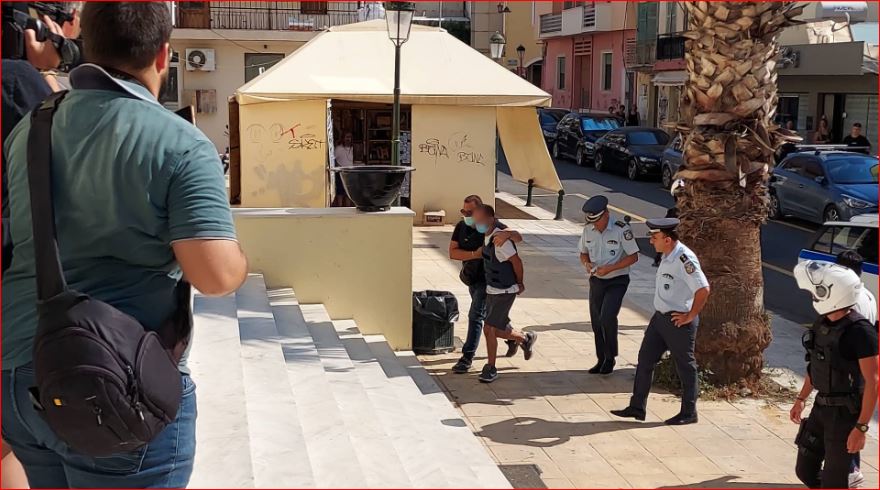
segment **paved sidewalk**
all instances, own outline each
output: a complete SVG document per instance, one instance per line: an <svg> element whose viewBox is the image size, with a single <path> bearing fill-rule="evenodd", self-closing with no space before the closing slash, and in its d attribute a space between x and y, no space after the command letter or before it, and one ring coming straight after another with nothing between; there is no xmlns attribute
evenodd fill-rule
<svg viewBox="0 0 880 490"><path fill-rule="evenodd" d="M627 405L631 390L636 360L653 294L654 270L643 256L633 271L630 288L620 316L620 355L615 373L608 376L590 375L585 371L596 362L587 307L587 278L581 271L575 248L582 227L571 222L544 220L504 220L508 225L524 234L525 241L519 248L525 264L526 293L516 301L511 316L515 326L540 333L535 355L528 363L519 355L513 359L498 358L499 379L490 385L481 384L475 379L486 355L482 341L473 372L465 375L452 374L450 369L460 354L420 357L424 365L437 377L470 426L502 466L534 465L547 488L583 487L800 487L794 472L796 426L788 420L788 406L772 406L756 399L737 402L699 402L700 424L670 428L661 422L679 411L679 399L669 394L653 393L648 403L648 419L645 423L627 422L612 417L607 411ZM463 340L466 335L469 295L458 279L458 265L446 257L452 227L414 228L414 290L432 289L452 291L457 296L462 317L456 325L456 335ZM867 488L877 487L877 439L872 437L862 458ZM528 208L535 216L544 217L537 208ZM522 204L515 198L503 197L514 204Z"/></svg>

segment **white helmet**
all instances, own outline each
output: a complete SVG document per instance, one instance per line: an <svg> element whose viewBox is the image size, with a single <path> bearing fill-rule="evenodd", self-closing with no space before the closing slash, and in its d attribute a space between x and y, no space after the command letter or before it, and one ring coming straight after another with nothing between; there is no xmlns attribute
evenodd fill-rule
<svg viewBox="0 0 880 490"><path fill-rule="evenodd" d="M863 286L858 276L849 268L836 264L807 260L796 265L794 269L794 276L799 288L809 291L812 295L814 308L819 314L824 315L831 312L851 307L857 303Z"/></svg>
<svg viewBox="0 0 880 490"><path fill-rule="evenodd" d="M685 187L685 181L682 179L677 179L670 185L670 191L672 196L675 197L680 193L684 191Z"/></svg>

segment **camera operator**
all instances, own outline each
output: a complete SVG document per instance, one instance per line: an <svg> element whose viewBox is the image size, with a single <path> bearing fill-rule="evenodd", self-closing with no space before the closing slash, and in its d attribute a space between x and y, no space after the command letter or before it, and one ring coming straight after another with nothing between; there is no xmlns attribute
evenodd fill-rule
<svg viewBox="0 0 880 490"><path fill-rule="evenodd" d="M71 71L72 89L57 106L53 119L51 144L52 192L61 266L69 287L106 303L137 320L147 330L155 331L179 310L178 285L183 277L204 295L226 295L237 289L247 277L247 262L237 241L220 162L214 145L198 128L164 108L156 99L168 81L170 65L171 14L165 2L87 2L82 9L82 26L86 63ZM24 466L31 488L186 488L192 471L195 453L196 388L183 361L180 366L182 396L176 418L143 447L97 458L72 450L34 409L27 389L35 385L33 346L37 326L35 257L27 168L31 118L25 118L11 133L3 145L7 160L11 225L15 254L2 282L2 411L3 438Z"/></svg>

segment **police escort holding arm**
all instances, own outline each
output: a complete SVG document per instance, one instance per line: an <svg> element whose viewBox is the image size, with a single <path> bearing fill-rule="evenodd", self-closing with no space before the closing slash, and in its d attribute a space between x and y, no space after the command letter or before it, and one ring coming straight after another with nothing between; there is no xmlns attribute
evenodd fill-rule
<svg viewBox="0 0 880 490"><path fill-rule="evenodd" d="M459 278L468 287L471 300L471 304L468 316L468 330L466 339L462 348L462 356L452 368L453 372L460 374L468 372L472 365L483 328L483 322L486 316L486 282L482 254L483 243L485 235L476 229L473 214L478 207L483 205L482 199L476 195L471 195L465 198L461 211L462 219L456 226L449 244L449 258L463 262ZM523 239L517 231L508 231L503 223L496 221L496 226L499 230L493 235L493 243L500 247L506 242L520 243ZM518 349L517 343L507 340L508 350L505 356L512 357Z"/></svg>
<svg viewBox="0 0 880 490"><path fill-rule="evenodd" d="M589 283L589 299L590 319L594 335L597 363L588 372L592 374L611 374L615 365L615 359L618 354L618 315L630 281L629 274L630 266L638 260L639 249L629 225L623 221L617 221L611 224L607 198L603 196L596 196L589 199L582 208L587 223L579 242L580 260L590 276Z"/></svg>
<svg viewBox="0 0 880 490"><path fill-rule="evenodd" d="M710 291L709 284L694 253L678 240L677 227L680 220L673 218L647 220L652 244L657 251L664 254L657 271L654 304L656 310L645 332L639 353L632 398L626 409L610 411L613 415L645 421L647 400L652 382L654 369L665 351L670 351L683 389L681 409L680 413L664 422L668 425L683 425L697 422L696 400L698 391L697 367L694 351L699 314L705 305Z"/></svg>
<svg viewBox="0 0 880 490"><path fill-rule="evenodd" d="M853 457L864 448L870 420L877 402L878 370L878 336L875 326L854 310L863 286L857 275L851 270L841 265L806 261L795 266L794 275L799 287L812 293L814 307L820 316L803 338L807 352L808 374L790 413L791 420L801 426L795 441L799 448L796 467L798 478L810 488L847 488ZM818 391L809 418L802 419L802 414L808 397L814 389Z"/></svg>

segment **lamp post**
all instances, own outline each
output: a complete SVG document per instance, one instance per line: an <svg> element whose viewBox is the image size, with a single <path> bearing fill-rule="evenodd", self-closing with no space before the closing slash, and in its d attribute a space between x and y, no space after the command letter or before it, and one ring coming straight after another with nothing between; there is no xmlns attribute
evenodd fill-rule
<svg viewBox="0 0 880 490"><path fill-rule="evenodd" d="M490 37L489 44L491 58L499 63L502 58L506 41L503 35L497 32L496 32ZM495 184L495 190L498 191L498 167L500 160L500 144L496 126L496 161Z"/></svg>
<svg viewBox="0 0 880 490"><path fill-rule="evenodd" d="M414 2L403 2L391 1L385 3L387 29L390 39L395 47L395 55L393 107L392 147L391 151L392 165L399 165L400 159L399 150L400 142L400 54L402 45L409 39L415 8Z"/></svg>
<svg viewBox="0 0 880 490"><path fill-rule="evenodd" d="M519 69L518 69L520 77L524 77L524 56L526 49L521 43L516 49L517 54L518 58Z"/></svg>

